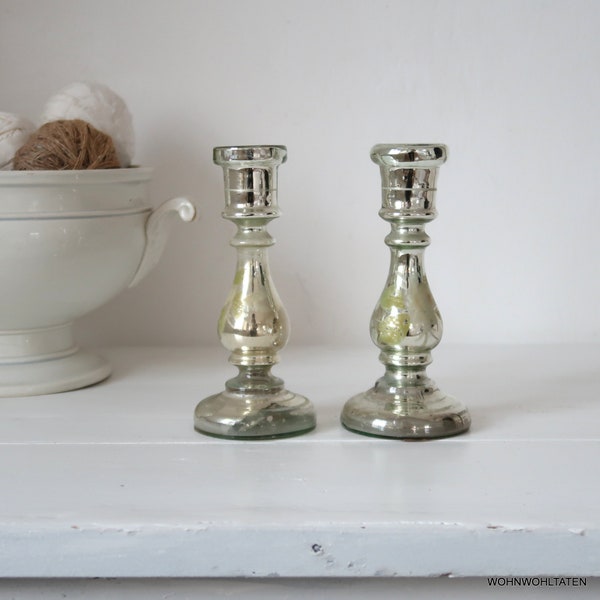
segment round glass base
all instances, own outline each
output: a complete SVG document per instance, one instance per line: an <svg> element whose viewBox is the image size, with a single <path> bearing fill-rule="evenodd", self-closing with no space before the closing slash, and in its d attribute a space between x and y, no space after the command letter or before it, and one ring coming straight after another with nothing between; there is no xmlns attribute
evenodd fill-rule
<svg viewBox="0 0 600 600"><path fill-rule="evenodd" d="M391 390L371 389L355 396L346 402L341 415L341 423L350 431L372 436L403 439L429 439L453 436L469 430L471 421L467 408L461 403L453 398L442 393L439 389L422 387L392 389Z"/></svg>
<svg viewBox="0 0 600 600"><path fill-rule="evenodd" d="M195 410L194 427L200 433L228 439L268 439L300 435L313 429L316 425L315 412L311 402L303 396L284 390L274 393L242 394L226 390L200 401Z"/></svg>

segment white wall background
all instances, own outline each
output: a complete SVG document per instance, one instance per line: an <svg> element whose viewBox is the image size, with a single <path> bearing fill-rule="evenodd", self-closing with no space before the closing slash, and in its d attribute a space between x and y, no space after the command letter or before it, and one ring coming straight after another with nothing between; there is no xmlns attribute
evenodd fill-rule
<svg viewBox="0 0 600 600"><path fill-rule="evenodd" d="M379 169L368 158L374 142L445 142L451 154L439 177L438 218L429 228L433 242L426 255L431 285L445 320L444 342L593 342L600 338L600 275L599 264L600 2L589 0L419 0L285 0L0 0L0 109L36 118L48 96L77 79L107 83L125 98L134 116L137 138L136 162L157 168L152 193L154 203L184 193L196 198L202 220L192 225L177 225L160 265L138 288L128 291L79 323L79 340L87 345L217 343L216 321L233 276L234 252L227 244L235 228L220 217L223 204L221 169L212 164L211 151L214 145L276 143L288 145L289 160L280 170L280 203L285 215L270 227L278 241L271 254L273 277L293 322L292 343L369 343L368 321L387 274L388 252L382 240L388 227L377 215L380 199Z"/></svg>

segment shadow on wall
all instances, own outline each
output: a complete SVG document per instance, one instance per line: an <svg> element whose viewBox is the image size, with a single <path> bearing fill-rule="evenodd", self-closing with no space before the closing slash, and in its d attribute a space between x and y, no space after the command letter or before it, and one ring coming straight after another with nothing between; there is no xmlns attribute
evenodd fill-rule
<svg viewBox="0 0 600 600"><path fill-rule="evenodd" d="M159 126L140 140L142 163L155 169L149 195L154 207L175 196L186 196L197 206L198 218L192 224L173 221L164 253L155 269L136 287L126 291L77 323L76 329L78 342L85 346L133 345L146 344L170 345L199 343L206 344L218 343L215 325L230 279L228 248L222 241L227 238L226 225L220 217L223 192L220 173L212 163L212 145L206 142L212 137L203 123L190 124L189 120L178 119L171 114L168 128ZM164 119L157 118L156 123L166 123Z"/></svg>

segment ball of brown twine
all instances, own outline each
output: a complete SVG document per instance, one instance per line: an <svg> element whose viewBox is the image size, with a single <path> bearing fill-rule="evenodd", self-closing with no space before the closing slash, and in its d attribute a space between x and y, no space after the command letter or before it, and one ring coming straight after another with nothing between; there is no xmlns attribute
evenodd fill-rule
<svg viewBox="0 0 600 600"><path fill-rule="evenodd" d="M95 128L85 121L77 119L52 121L43 125L29 137L26 143L17 151L13 160L13 170L63 170L120 168L120 163L111 137Z"/></svg>

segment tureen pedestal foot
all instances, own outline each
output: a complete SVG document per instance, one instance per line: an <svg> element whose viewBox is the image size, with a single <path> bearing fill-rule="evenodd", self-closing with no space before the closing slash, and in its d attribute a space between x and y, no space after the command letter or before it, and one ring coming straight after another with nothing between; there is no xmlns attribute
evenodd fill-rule
<svg viewBox="0 0 600 600"><path fill-rule="evenodd" d="M0 397L25 396L48 394L72 390L91 385L107 378L111 372L111 367L107 360L94 354L80 350L74 343L72 323L58 326L28 330L0 331Z"/></svg>

